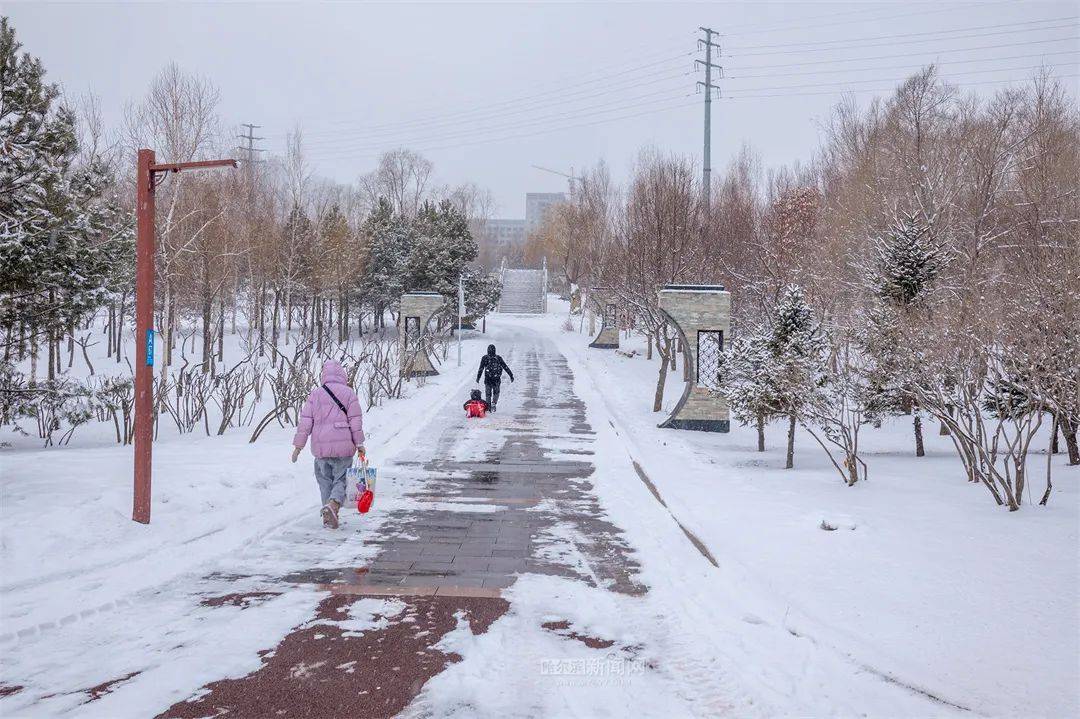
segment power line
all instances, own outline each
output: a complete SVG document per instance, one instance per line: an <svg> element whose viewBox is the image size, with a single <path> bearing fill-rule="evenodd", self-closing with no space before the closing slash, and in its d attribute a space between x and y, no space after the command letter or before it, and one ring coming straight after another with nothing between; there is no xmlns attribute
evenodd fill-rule
<svg viewBox="0 0 1080 719"><path fill-rule="evenodd" d="M494 118L530 113L539 108L584 102L593 98L629 89L647 86L691 75L691 69L674 73L666 69L663 74L652 73L657 77L646 82L641 82L632 78L623 83L599 92L593 89L580 90L575 92L565 93L560 97L549 100L532 100L519 107L477 117L478 111L470 111L469 115L455 119L415 121L411 123L401 123L392 129L380 131L364 131L359 129L340 133L338 139L317 141L304 144L308 146L337 145L341 136L349 136L353 140L366 140L388 135L402 134L401 132L435 130L451 126L481 122ZM575 95L586 95L575 99L567 99Z"/></svg>
<svg viewBox="0 0 1080 719"><path fill-rule="evenodd" d="M528 138L566 130L607 124L678 109L696 106L699 101L693 100L689 102L680 103L594 121L550 128L532 132L515 134L446 145L414 148L419 152L429 152L488 144L493 144L509 140ZM845 94L836 91L806 93L780 93L771 95L751 96L726 96L721 99L728 101L790 97ZM965 83L951 83L956 86L967 86L1021 82L1023 80L994 80ZM336 159L362 159L378 157L379 153L370 153L357 155L332 155ZM853 91L854 93L891 92L896 88L876 88ZM1080 76L1079 74L1057 76L1062 79Z"/></svg>
<svg viewBox="0 0 1080 719"><path fill-rule="evenodd" d="M725 74L724 80L736 80L756 78L766 78L789 77L805 75L831 74L857 72L863 70L892 70L915 69L925 67L927 63L918 63L920 64L882 67L822 69L803 72L779 73L768 73L737 75ZM1040 53L994 57L990 59L950 60L948 65L969 64L975 62L981 63L1061 55L1078 54L1080 50L1068 50Z"/></svg>
<svg viewBox="0 0 1080 719"><path fill-rule="evenodd" d="M480 131L497 131L542 125L548 121L571 119L610 112L625 108L628 102L656 98L650 101L654 102L690 96L684 91L676 95L671 94L673 90L678 90L682 88L672 87L644 94L580 108L571 111L551 114L526 122L503 123L487 127L477 127L433 135L425 135L367 142L336 149L349 151L380 148L390 145L399 145L405 142L423 142L429 139L443 139L468 136ZM590 112L580 112L586 109Z"/></svg>
<svg viewBox="0 0 1080 719"><path fill-rule="evenodd" d="M637 65L616 72L606 73L595 78L557 87L551 90L528 94L493 102L480 104L468 109L445 113L435 117L398 123L386 123L364 127L354 126L356 130L365 132L387 128L398 128L404 126L419 124L427 124L442 119L474 114L480 111L556 94L566 95L566 90L606 81L642 70L677 61L688 63L694 52L688 51L663 59ZM323 135L330 135L338 136L343 131L339 130L317 132L306 132L304 136ZM671 72L670 68L661 72ZM274 137L284 137L282 134Z"/></svg>
<svg viewBox="0 0 1080 719"><path fill-rule="evenodd" d="M475 127L464 130L438 134L438 139L468 136L478 131L493 131L541 125L552 120L569 119L615 111L623 108L630 102L663 96L653 102L691 96L685 92L672 96L671 91L681 89L677 86L639 95L575 109L571 111L546 115L524 123L518 122L490 127ZM334 147L332 152L347 151L354 151L384 147L388 145L397 145L410 140L424 142L426 138L413 136L391 140L364 142L358 145ZM580 112L583 110L592 110L593 112Z"/></svg>
<svg viewBox="0 0 1080 719"><path fill-rule="evenodd" d="M838 90L802 93L782 93L759 95L750 94L746 95L739 93L725 95L722 99L729 100L761 99L768 98L792 97L868 93L887 92L895 91L895 86L888 88L869 88L845 90ZM989 80L968 82L948 83L954 86L961 87L1008 83L1027 82L1027 79L1009 79L1007 80ZM1055 79L1062 79L1078 77L1080 73L1055 75Z"/></svg>
<svg viewBox="0 0 1080 719"><path fill-rule="evenodd" d="M797 23L767 27L763 29L753 29L756 26L748 26L752 29L746 29L735 28L724 33L723 37L753 34L764 34L792 29L804 30L848 24L870 22L879 22L916 16L924 17L931 15L952 12L986 5L986 3L972 3L968 4L946 7L935 10L923 10L877 17L863 17L842 21L812 24L807 24L801 21ZM818 16L812 16L802 20L810 20L827 17L841 17L851 14L869 12L865 8L860 10L841 13L831 13ZM1008 4L1004 2L996 4Z"/></svg>
<svg viewBox="0 0 1080 719"><path fill-rule="evenodd" d="M413 148L420 152L429 152L488 144L495 144L503 141L533 137L573 129L602 125L697 105L697 100L675 104L623 115L588 122L549 128L537 131L502 136L446 145ZM805 93L784 93L756 96L726 96L722 99L729 101L786 97L813 96L845 94L836 91ZM956 86L968 86L1022 82L1022 80L992 80L964 83L950 83ZM378 157L379 152L355 155L343 154L332 155L333 159L364 159ZM848 93L892 92L896 87L855 90ZM1075 74L1056 76L1061 79L1080 76Z"/></svg>
<svg viewBox="0 0 1080 719"><path fill-rule="evenodd" d="M765 69L799 67L807 65L832 64L850 62L860 62L883 59L910 58L913 52L909 51L904 53L866 57L841 58L837 59L808 61L795 63L784 63L759 65L735 66L735 69ZM1008 48L1060 42L1073 41L1080 39L1076 37L1026 41L1015 43L1003 43L962 48L957 48L938 50L926 50L927 53L946 54L976 50Z"/></svg>
<svg viewBox="0 0 1080 719"><path fill-rule="evenodd" d="M428 152L445 149L452 149L536 136L564 130L605 124L616 121L644 116L686 107L696 106L699 102L695 99L691 101L609 118L584 123L555 127L537 131L475 141L448 145L415 148L419 152ZM343 159L353 159L374 158L379 156L378 152L359 155L348 155L336 154L331 157ZM692 94L685 94L684 98L692 97ZM646 105L652 103L642 103Z"/></svg>
<svg viewBox="0 0 1080 719"><path fill-rule="evenodd" d="M332 140L317 140L307 143L309 147L338 146L342 135L350 136L354 141L363 142L381 140L389 143L392 136L402 136L411 131L435 130L521 114L543 107L574 104L590 100L595 97L680 77L688 73L673 73L666 69L641 76L654 79L643 83L632 77L600 92L593 89L585 89L569 92L554 90L527 96L528 102L512 99L490 103L487 107L494 107L519 105L496 113L485 113L479 108L451 112L435 117L387 125L371 126L391 128L383 131L360 129L341 131ZM910 57L910 53L866 58L854 58L761 66L744 66L744 69L801 66L805 64L831 64L861 62L868 60ZM956 48L936 51L940 54L952 54L977 48ZM987 48L1034 44L1030 42L983 46ZM822 73L848 72L852 69L815 70ZM615 74L624 75L637 69L631 68ZM749 76L734 75L727 79L741 79ZM1060 39L1039 42L1061 42L1065 39ZM557 94L561 96L548 100L543 99ZM758 76L779 77L772 73ZM813 72L793 73L807 76ZM591 84L596 81L588 81L584 84ZM867 68L872 70L889 68Z"/></svg>
<svg viewBox="0 0 1080 719"><path fill-rule="evenodd" d="M862 37L858 41L892 39L910 37L919 37L931 35L939 35L978 30L999 29L1042 24L1050 22L1061 22L1073 20L1077 20L1079 16L1069 16L1065 17L1051 18L1015 23L1008 23L943 30ZM807 42L727 47L730 52L751 49L762 49L811 46L852 42L848 39L838 39ZM1035 27L1028 30L1029 31L1058 28L1045 28ZM942 39L954 39L952 38L938 38Z"/></svg>
<svg viewBox="0 0 1080 719"><path fill-rule="evenodd" d="M877 47L876 43L865 45L844 45L836 47L820 48L811 48L775 51L743 53L734 52L727 54L730 58L797 54L815 52L831 52L837 50L846 50L861 49ZM952 40L987 37L1016 34L1014 30L1003 30L987 33L975 33L945 38L931 38L904 40L899 40L894 43L900 45L916 44L928 42L936 42L943 39ZM1067 23L1059 25L1039 28L1033 28L1033 30L1049 30L1076 29L1075 23Z"/></svg>
<svg viewBox="0 0 1080 719"><path fill-rule="evenodd" d="M343 152L373 152L390 145L405 145L473 136L479 131L502 132L529 127L539 126L552 121L571 120L594 115L602 115L623 109L628 102L651 100L647 104L677 99L686 95L668 95L674 88L663 88L656 91L541 116L525 123L498 124L487 127L473 127L449 133L441 133L436 136L428 135L406 135L384 140L363 141L358 144L342 146L338 145L321 153L314 153L323 158ZM860 84L901 82L904 78L877 78L863 80L772 86L746 87L733 91L739 99L765 95L752 95L743 93L757 93L777 89L797 89L823 87L833 85L844 86L839 89L822 93L804 93L808 95L819 94L834 94L856 89L848 86ZM1038 69L1039 66L1023 66L953 73L961 76L993 71L1005 72L1019 70ZM990 82L1014 82L1018 80L998 80ZM872 91L882 91L879 87ZM796 97L800 93L791 93Z"/></svg>
<svg viewBox="0 0 1080 719"><path fill-rule="evenodd" d="M757 87L750 87L731 90L736 93L741 92L765 90L795 89L838 85L859 84L877 82L901 82L906 78L872 78L859 80L844 80L832 82L775 86ZM1041 65L973 70L949 74L954 75L960 75L983 74L989 72L1003 72L1025 70L1034 70L1041 69Z"/></svg>

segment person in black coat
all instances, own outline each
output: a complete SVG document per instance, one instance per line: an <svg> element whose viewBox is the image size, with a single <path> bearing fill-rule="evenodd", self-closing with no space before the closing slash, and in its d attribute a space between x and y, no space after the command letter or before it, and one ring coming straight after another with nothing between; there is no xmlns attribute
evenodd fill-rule
<svg viewBox="0 0 1080 719"><path fill-rule="evenodd" d="M481 360L476 379L478 383L482 374L484 378L485 392L485 398L492 412L495 412L500 392L501 378L504 371L509 375L510 381L514 382L514 375L501 356L497 355L495 344L488 345L487 353Z"/></svg>

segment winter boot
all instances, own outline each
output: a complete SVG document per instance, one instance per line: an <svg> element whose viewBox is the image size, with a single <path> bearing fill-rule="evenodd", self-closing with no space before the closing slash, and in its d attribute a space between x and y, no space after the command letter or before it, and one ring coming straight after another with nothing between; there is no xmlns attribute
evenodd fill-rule
<svg viewBox="0 0 1080 719"><path fill-rule="evenodd" d="M322 508L321 513L324 527L335 529L339 527L338 516L339 505L335 500L331 500Z"/></svg>

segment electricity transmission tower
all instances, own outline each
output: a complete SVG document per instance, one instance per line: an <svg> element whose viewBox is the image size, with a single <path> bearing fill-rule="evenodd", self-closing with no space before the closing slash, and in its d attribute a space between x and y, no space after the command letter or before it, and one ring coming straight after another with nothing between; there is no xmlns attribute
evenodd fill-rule
<svg viewBox="0 0 1080 719"><path fill-rule="evenodd" d="M700 27L699 30L704 34L704 38L698 38L698 50L705 48L705 60L695 60L695 66L700 65L705 68L705 80L696 82L697 86L703 87L705 96L704 115L703 181L703 188L705 207L709 209L711 198L711 109L713 90L720 92L720 86L713 84L712 72L715 68L718 73L718 78L723 78L723 67L712 62L712 50L716 47L718 59L720 55L720 44L713 41L713 36L719 34L710 28Z"/></svg>
<svg viewBox="0 0 1080 719"><path fill-rule="evenodd" d="M254 165L264 161L257 158L256 153L265 151L254 146L255 141L264 139L266 138L253 136L254 130L262 126L242 122L241 127L247 128L247 134L241 134L236 137L246 141L246 145L241 145L237 147L241 154L239 161L243 164L246 175L249 197L253 196L254 190Z"/></svg>

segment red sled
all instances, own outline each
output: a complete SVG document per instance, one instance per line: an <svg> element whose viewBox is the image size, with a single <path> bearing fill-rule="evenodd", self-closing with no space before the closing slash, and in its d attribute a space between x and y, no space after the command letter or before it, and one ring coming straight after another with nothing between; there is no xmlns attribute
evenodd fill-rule
<svg viewBox="0 0 1080 719"><path fill-rule="evenodd" d="M475 400L466 403L465 407L467 415L467 418L484 418L486 415L486 407L484 402Z"/></svg>
<svg viewBox="0 0 1080 719"><path fill-rule="evenodd" d="M360 513L368 513L373 503L374 495L373 491L369 489L365 489L362 494L358 497L357 504L357 508Z"/></svg>

